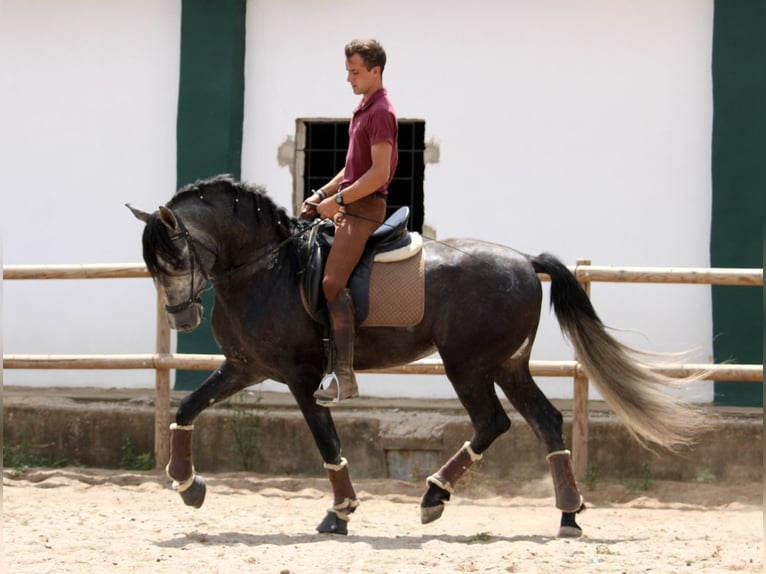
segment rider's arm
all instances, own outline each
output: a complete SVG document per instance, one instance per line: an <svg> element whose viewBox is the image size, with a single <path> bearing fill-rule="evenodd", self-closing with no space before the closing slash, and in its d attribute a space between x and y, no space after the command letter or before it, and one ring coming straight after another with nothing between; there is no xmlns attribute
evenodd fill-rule
<svg viewBox="0 0 766 574"><path fill-rule="evenodd" d="M382 141L371 145L371 155L372 165L358 180L342 190L342 197L345 204L352 203L379 190L388 182L390 174L391 156L393 147L390 142Z"/></svg>

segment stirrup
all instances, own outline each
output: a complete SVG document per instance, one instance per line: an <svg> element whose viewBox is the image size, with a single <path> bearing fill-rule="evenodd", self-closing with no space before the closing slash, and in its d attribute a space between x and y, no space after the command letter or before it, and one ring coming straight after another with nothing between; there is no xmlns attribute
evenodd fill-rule
<svg viewBox="0 0 766 574"><path fill-rule="evenodd" d="M330 407L336 406L340 401L340 382L335 372L327 373L320 383L320 388L315 391L313 395L316 400L316 404L321 406ZM325 392L332 390L334 384L336 391L334 398L326 398Z"/></svg>
<svg viewBox="0 0 766 574"><path fill-rule="evenodd" d="M341 396L341 390L342 388L340 380L334 371L325 376L320 384L320 388L315 391L313 395L316 400L316 404L326 407L330 407L337 406L341 400L346 400L359 397L358 389L352 390L345 396ZM328 397L328 391L332 391L333 385L336 391L333 397Z"/></svg>

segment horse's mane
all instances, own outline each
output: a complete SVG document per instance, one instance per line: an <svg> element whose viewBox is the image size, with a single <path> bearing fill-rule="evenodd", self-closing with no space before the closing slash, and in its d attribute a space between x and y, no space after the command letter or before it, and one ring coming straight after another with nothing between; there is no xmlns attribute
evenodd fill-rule
<svg viewBox="0 0 766 574"><path fill-rule="evenodd" d="M179 189L166 206L172 210L187 202L202 202L206 204L220 204L220 197L226 199L225 205L231 210L232 218L242 218L252 217L252 221L242 221L255 226L273 225L281 241L294 234L299 224L295 219L288 215L285 209L276 205L266 193L265 187L237 181L230 175L220 175L208 179L200 180ZM156 212L147 221L143 236L143 256L148 269L153 276L159 271L159 259L173 264L180 263L180 253L174 245L168 229L160 220ZM242 209L251 201L253 210ZM252 212L252 216L243 215Z"/></svg>
<svg viewBox="0 0 766 574"><path fill-rule="evenodd" d="M174 247L172 239L168 229L160 220L158 213L151 214L147 221L142 235L143 257L148 270L154 278L160 273L159 259L169 262L172 265L177 265L181 263L180 251Z"/></svg>

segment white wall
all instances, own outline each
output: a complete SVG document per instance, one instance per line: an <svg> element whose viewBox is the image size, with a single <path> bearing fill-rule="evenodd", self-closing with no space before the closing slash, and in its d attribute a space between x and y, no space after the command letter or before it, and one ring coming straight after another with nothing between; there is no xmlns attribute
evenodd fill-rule
<svg viewBox="0 0 766 574"><path fill-rule="evenodd" d="M5 0L0 15L0 167L3 179L1 220L4 264L108 263L141 262L140 225L123 205L128 202L149 211L167 200L175 190L175 138L180 40L180 0L135 0L131 2L103 2L96 0ZM150 279L54 281L3 281L3 352L24 354L93 353L149 353L154 351L156 297ZM4 384L64 385L151 386L155 378L153 371L6 371Z"/></svg>
<svg viewBox="0 0 766 574"><path fill-rule="evenodd" d="M277 164L277 148L294 133L296 117L348 117L357 101L345 81L343 45L353 37L377 37L385 46L390 59L383 77L400 117L425 119L427 140L433 138L440 148L440 163L425 168L426 221L439 236L473 236L510 245L527 252L551 251L569 265L586 256L598 265L701 267L709 266L710 184L710 149L712 122L712 0L588 0L576 3L557 0L502 0L470 3L453 1L323 2L251 0L248 4L247 77L243 179L264 184L279 203L292 206L292 179L288 169ZM697 349L692 360L709 361L712 329L709 287L595 284L592 297L605 323L638 332L618 334L622 340L649 350L678 351ZM451 389L443 381L391 376L362 378L362 393L380 395L452 396ZM569 359L573 356L548 312L547 303L533 359ZM559 380L542 384L550 396L572 396L569 384ZM703 399L712 399L712 385L704 384Z"/></svg>
<svg viewBox="0 0 766 574"><path fill-rule="evenodd" d="M440 236L476 236L531 252L552 251L570 265L580 256L602 265L701 266L709 265L712 0L586 0L577 3L549 0L376 2L338 0L327 2L251 0L248 4L247 77L243 178L266 185L278 203L292 205L291 172L277 163L277 148L294 133L296 117L347 117L357 102L346 83L342 46L353 37L378 37L390 55L384 78L401 117L425 119L427 134L441 149L440 163L426 168L426 221ZM0 17L0 172L3 176L1 220L4 264L140 262L140 225L122 205L127 201L149 211L172 196L175 186L175 142L181 1L5 0ZM143 353L154 349L154 291L150 280L3 282L3 353ZM644 334L619 336L647 349L671 351L699 348L699 360L709 359L712 332L709 287L594 285L592 298L606 323ZM152 386L152 371L15 371L4 371L5 384L100 384L114 386ZM451 388L437 377L362 377L362 391L368 394L451 396ZM568 360L571 356L546 308L534 358ZM558 379L542 385L551 396L568 396L568 384Z"/></svg>

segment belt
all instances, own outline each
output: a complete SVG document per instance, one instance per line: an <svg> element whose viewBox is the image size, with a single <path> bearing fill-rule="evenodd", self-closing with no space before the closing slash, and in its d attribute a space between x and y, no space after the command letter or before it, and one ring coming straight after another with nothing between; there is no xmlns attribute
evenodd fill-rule
<svg viewBox="0 0 766 574"><path fill-rule="evenodd" d="M374 196L372 197L377 197L381 198L385 200L387 199L387 192L377 191L370 195ZM341 185L338 189L337 193L339 193L345 189L350 186L345 186Z"/></svg>

